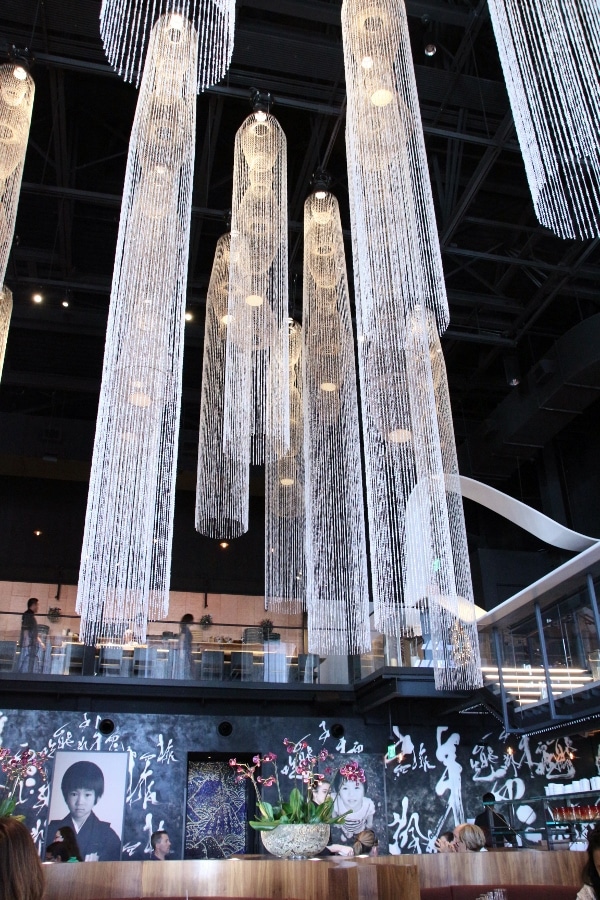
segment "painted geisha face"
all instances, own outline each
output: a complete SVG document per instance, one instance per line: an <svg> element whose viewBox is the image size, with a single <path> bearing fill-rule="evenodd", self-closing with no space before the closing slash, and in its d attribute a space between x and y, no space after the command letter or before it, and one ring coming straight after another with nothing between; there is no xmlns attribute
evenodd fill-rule
<svg viewBox="0 0 600 900"><path fill-rule="evenodd" d="M364 790L364 785L360 782L346 780L341 784L338 795L340 799L347 808L356 809L361 805L365 795Z"/></svg>

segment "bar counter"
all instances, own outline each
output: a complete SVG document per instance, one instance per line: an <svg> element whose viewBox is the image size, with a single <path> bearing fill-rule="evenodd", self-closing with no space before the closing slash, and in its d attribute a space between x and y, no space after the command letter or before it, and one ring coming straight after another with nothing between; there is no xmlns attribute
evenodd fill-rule
<svg viewBox="0 0 600 900"><path fill-rule="evenodd" d="M330 868L351 869L376 866L417 866L421 889L461 884L502 885L573 885L573 899L581 883L581 871L588 855L583 852L555 852L522 850L514 852L495 852L453 855L408 855L352 859L334 857L314 860L279 860L274 858L191 861L95 863L48 865L44 867L47 881L45 900L105 900L109 898L172 897L200 897L293 898L297 900L332 900L328 885Z"/></svg>

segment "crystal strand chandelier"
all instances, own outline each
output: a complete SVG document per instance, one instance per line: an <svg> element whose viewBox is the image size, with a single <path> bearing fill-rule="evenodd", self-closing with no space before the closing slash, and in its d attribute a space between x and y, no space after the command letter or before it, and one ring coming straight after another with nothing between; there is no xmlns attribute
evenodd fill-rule
<svg viewBox="0 0 600 900"><path fill-rule="evenodd" d="M225 403L224 445L227 453L242 455L254 464L263 464L268 453L284 454L289 446L288 343L287 305L288 301L287 174L287 154L285 137L278 122L263 106L263 98L258 94L255 99L259 108L248 117L237 132L235 141L231 233L231 254L228 314Z"/></svg>
<svg viewBox="0 0 600 900"><path fill-rule="evenodd" d="M2 374L6 348L10 322L12 313L13 303L12 292L5 284L0 291L0 379Z"/></svg>
<svg viewBox="0 0 600 900"><path fill-rule="evenodd" d="M107 58L115 70L128 82L134 82L138 86L152 27L158 17L169 13L177 18L183 17L191 22L198 40L198 54L197 91L202 91L221 80L229 68L233 50L235 18L235 0L102 0L100 15L100 33Z"/></svg>
<svg viewBox="0 0 600 900"><path fill-rule="evenodd" d="M453 442L452 430L444 418L449 408L445 378L436 393L431 355L430 328L438 334L448 325L448 310L404 4L386 0L343 0L342 27L348 100L346 133L355 276L359 366L375 628L387 635L412 637L421 631L421 610L428 610L436 688L472 688L481 684L478 642L465 651L463 617L459 617L459 604L473 605L464 523L445 489L449 458L441 440ZM427 582L417 597L410 590L415 569L421 566Z"/></svg>
<svg viewBox="0 0 600 900"><path fill-rule="evenodd" d="M102 381L90 481L77 600L84 642L93 643L100 637L122 641L125 629L132 628L136 642L144 642L148 618L164 617L168 609L177 448L180 410L184 322L195 142L197 39L191 23L168 15L159 18L152 31L130 141L111 294Z"/></svg>
<svg viewBox="0 0 600 900"><path fill-rule="evenodd" d="M289 320L289 400L290 434L289 448L282 456L276 452L277 448L271 445L267 447L265 466L265 608L276 612L299 613L304 609L306 576L305 565L305 510L304 497L305 483L303 433L302 329L299 323Z"/></svg>
<svg viewBox="0 0 600 900"><path fill-rule="evenodd" d="M229 232L218 240L207 296L200 416L196 496L196 531L214 539L235 538L248 531L249 477L249 465L239 465L238 459L225 453L223 449L223 427L225 352L228 321L228 298L231 236Z"/></svg>
<svg viewBox="0 0 600 900"><path fill-rule="evenodd" d="M13 238L17 208L21 185L24 162L29 136L35 88L33 80L22 64L18 62L0 65L0 285L2 285L5 275Z"/></svg>
<svg viewBox="0 0 600 900"><path fill-rule="evenodd" d="M307 198L304 209L303 384L306 486L306 547L308 634L308 651L319 655L340 654L359 654L370 650L368 579L354 346L341 224L337 199L328 191L317 185L317 190Z"/></svg>
<svg viewBox="0 0 600 900"><path fill-rule="evenodd" d="M536 215L540 223L561 237L585 239L600 236L600 155L598 149L600 129L600 93L598 89L600 66L600 8L597 0L489 0L489 9L516 128Z"/></svg>

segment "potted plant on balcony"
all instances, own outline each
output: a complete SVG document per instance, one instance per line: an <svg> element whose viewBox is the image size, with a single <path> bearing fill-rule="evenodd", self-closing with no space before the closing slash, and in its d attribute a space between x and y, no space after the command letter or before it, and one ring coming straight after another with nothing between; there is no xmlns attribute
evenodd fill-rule
<svg viewBox="0 0 600 900"><path fill-rule="evenodd" d="M261 758L258 754L253 759L251 765L231 759L228 764L236 770L238 782L249 778L255 788L259 816L249 823L253 829L260 831L262 843L269 852L281 858L309 858L317 855L328 844L331 824L342 824L351 809L338 816L334 811L334 801L327 788L324 799L319 802L322 784L326 779L330 780L333 774L330 767L326 767L323 773L318 771L319 764L333 758L324 748L314 757L306 741L294 742L286 738L283 742L290 760L289 772L301 781L301 789L293 787L286 801L282 796L276 755L270 751ZM356 761L349 761L338 770L345 780L365 783L365 774ZM259 790L259 784L262 788L277 787L277 801L272 804L264 799ZM265 764L272 765L272 773L266 777L256 772Z"/></svg>

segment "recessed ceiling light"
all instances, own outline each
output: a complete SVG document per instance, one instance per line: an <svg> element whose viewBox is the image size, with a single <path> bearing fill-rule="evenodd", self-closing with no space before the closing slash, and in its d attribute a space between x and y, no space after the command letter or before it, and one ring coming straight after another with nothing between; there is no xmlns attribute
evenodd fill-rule
<svg viewBox="0 0 600 900"><path fill-rule="evenodd" d="M34 293L32 297L34 303L41 303L43 300L43 296L39 293Z"/></svg>
<svg viewBox="0 0 600 900"><path fill-rule="evenodd" d="M225 541L221 541L219 544L219 545L222 549L226 549L229 547L229 543Z"/></svg>
<svg viewBox="0 0 600 900"><path fill-rule="evenodd" d="M67 300L63 300L62 302L62 306L65 308L69 307L69 301Z"/></svg>
<svg viewBox="0 0 600 900"><path fill-rule="evenodd" d="M42 531L40 530L34 530L34 536L36 536L38 537L42 535Z"/></svg>
<svg viewBox="0 0 600 900"><path fill-rule="evenodd" d="M190 312L186 312L185 315L185 321L189 321L188 322L193 320L193 314Z"/></svg>

